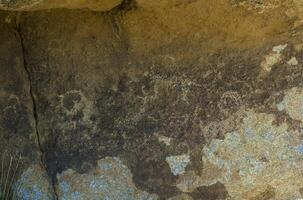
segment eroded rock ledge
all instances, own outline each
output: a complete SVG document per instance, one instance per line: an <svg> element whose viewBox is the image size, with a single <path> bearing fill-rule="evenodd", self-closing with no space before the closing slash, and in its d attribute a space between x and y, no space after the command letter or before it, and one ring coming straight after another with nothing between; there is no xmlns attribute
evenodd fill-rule
<svg viewBox="0 0 303 200"><path fill-rule="evenodd" d="M0 135L0 147L11 152L20 152L24 158L16 183L16 194L22 199L82 199L146 199L195 200L205 199L260 200L274 199L279 200L303 198L303 152L302 137L303 117L302 113L303 101L303 48L302 3L298 0L245 1L241 0L176 0L96 1L1 1L0 8L6 10L0 12Z"/></svg>

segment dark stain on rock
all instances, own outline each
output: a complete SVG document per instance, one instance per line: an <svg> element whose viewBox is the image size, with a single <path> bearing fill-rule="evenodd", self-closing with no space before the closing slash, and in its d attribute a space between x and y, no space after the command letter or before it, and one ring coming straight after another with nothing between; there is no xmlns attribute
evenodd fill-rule
<svg viewBox="0 0 303 200"><path fill-rule="evenodd" d="M125 146L125 151L131 150L131 154L125 155L128 165L133 175L133 180L137 187L141 189L150 193L154 193L158 195L162 199L166 199L180 193L180 192L175 185L177 177L172 174L169 166L165 159L169 152L159 143L155 137L147 137L149 138L140 139L136 145L138 146Z"/></svg>
<svg viewBox="0 0 303 200"><path fill-rule="evenodd" d="M12 137L17 134L23 135L24 136L28 135L28 133L31 129L31 125L29 119L27 108L23 105L18 102L17 99L13 98L9 99L7 103L2 110L1 115L1 125L4 129L7 135L7 137Z"/></svg>
<svg viewBox="0 0 303 200"><path fill-rule="evenodd" d="M145 133L148 134L154 133L157 129L157 121L154 120L154 119L147 117L145 118L143 118L139 120L136 126L136 129L139 130L140 130Z"/></svg>
<svg viewBox="0 0 303 200"><path fill-rule="evenodd" d="M255 66L255 61L246 55L241 59L232 54L227 56L217 54L210 58L210 63L201 68L182 68L178 71L171 70L166 66L158 65L153 68L148 69L148 73L142 74L135 79L131 78L125 71L116 75L116 81L110 78L104 86L95 89L95 93L91 95L93 97L94 113L90 118L90 122L83 121L85 113L82 109L72 115L67 115L61 107L60 98L54 97L38 105L47 107L39 107L39 112L43 111L43 119L46 130L41 132L48 132L48 137L45 145L46 159L51 177L55 180L57 174L69 168L85 173L86 166L83 170L83 163L90 163L93 167L97 160L109 156L123 155L123 152L129 152L124 156L132 158L132 163L128 164L133 172L136 185L144 190L155 193L164 198L178 194L178 190L175 186L176 178L171 173L168 165L165 160L168 153L182 153L205 143L204 133L201 134L200 126L214 120L221 120L240 106L245 100L245 95L249 95L251 90L249 85L254 81L257 70L248 64ZM160 133L175 140L174 149L164 149L156 139L155 133ZM69 110L81 99L77 94L67 92L63 100L63 107ZM201 163L201 159L193 162L189 169L195 170ZM217 57L221 63L226 63L221 68L219 64L216 69L212 66L218 62ZM200 157L199 152L193 152L194 157ZM73 91L78 87L74 86L68 91ZM221 112L220 108L226 109L225 113ZM117 85L116 89L112 89L113 84Z"/></svg>
<svg viewBox="0 0 303 200"><path fill-rule="evenodd" d="M18 72L15 70L10 70L11 72L5 76L12 78L9 81L4 87L7 93L22 94L23 86L21 81L16 81L16 78L14 77Z"/></svg>
<svg viewBox="0 0 303 200"><path fill-rule="evenodd" d="M212 136L201 132L201 126L220 121L228 117L242 106L255 108L266 105L268 99L275 92L302 84L302 66L290 67L283 64L274 67L268 76L260 77L260 64L266 52L261 50L237 50L225 49L211 55L198 55L200 60L205 61L188 60L172 63L167 59L159 59L150 65L150 58L134 58L142 63L129 69L126 57L125 46L112 38L112 31L108 31L109 27L102 23L103 16L85 11L58 11L29 13L24 25L24 34L29 64L33 78L34 91L38 98L39 133L43 134L43 147L48 171L54 182L58 173L70 168L83 174L96 165L96 161L107 156L120 156L124 158L132 172L134 181L137 187L149 192L158 194L163 200L181 193L175 186L177 177L172 174L164 158L173 153L181 153L189 149L202 148L206 139L223 138L225 133L218 131ZM228 194L223 184L218 183L211 186L197 188L192 195L194 199L225 199ZM85 111L81 110L70 115L65 114L64 109L72 110L75 104L82 100L79 94L66 92L76 90L82 90L92 98L94 114L89 117L89 121L84 121ZM174 140L172 149L158 143L155 133L160 133ZM191 155L194 159L188 169L200 171L201 159L200 152L193 151ZM60 100L56 94L65 94L62 109ZM7 116L8 121L15 111L11 110ZM93 72L96 83L89 81ZM5 126L15 131L9 121ZM88 24L98 26L93 31ZM142 74L132 79L134 72ZM13 118L12 122L20 121ZM156 59L156 54L150 56ZM35 42L32 38L39 38ZM163 45L163 49L170 49ZM270 50L272 46L264 48ZM59 21L62 23L49 23Z"/></svg>
<svg viewBox="0 0 303 200"><path fill-rule="evenodd" d="M125 158L134 176L134 181L137 187L149 192L158 194L164 200L181 192L175 187L176 177L171 174L169 167L165 160L166 156L172 153L181 153L189 149L202 148L205 142L204 133L199 129L210 122L223 120L243 105L253 107L260 107L272 95L267 86L272 89L276 88L267 77L264 83L258 81L260 59L256 59L248 52L241 52L242 57L236 52L228 52L231 54L217 54L210 57L208 62L203 67L181 68L177 71L173 71L164 66L160 65L148 70L148 75L142 75L135 79L130 78L126 72L117 73L117 82L111 78L104 86L94 89L96 93L92 94L95 112L90 118L91 122L87 123L83 121L85 112L79 111L70 116L58 109L60 99L56 98L43 101L40 110L47 114L43 120L52 121L46 126L53 127L53 131L48 127L49 138L45 146L46 152L46 161L50 175L55 182L56 174L70 168L74 169L83 174L96 165L96 160L109 156L121 156ZM218 183L211 186L198 188L193 194L194 199L222 199L228 195L223 184ZM71 110L82 98L72 92L63 99L64 108ZM191 155L194 159L187 169L199 171L202 165L200 152L193 151ZM160 133L175 140L171 149L162 145L156 140L155 133ZM225 137L223 132L206 137L219 138ZM72 124L73 128L67 129L67 127ZM114 82L117 87L112 90Z"/></svg>
<svg viewBox="0 0 303 200"><path fill-rule="evenodd" d="M191 194L192 198L195 200L224 200L228 197L228 193L224 185L223 184L218 182L219 183L214 184L210 186L203 186L195 189Z"/></svg>
<svg viewBox="0 0 303 200"><path fill-rule="evenodd" d="M82 167L82 163L88 162L92 163L96 165L95 161L97 157L96 152L91 150L87 150L83 153L83 149L78 148L68 149L66 148L72 147L72 142L80 142L78 137L75 139L70 140L71 144L64 144L67 146L59 146L62 144L57 140L59 139L52 138L52 141L47 143L45 146L46 147L45 162L47 166L47 170L49 175L52 179L53 182L56 182L56 178L57 174L62 172L70 168L76 170L80 173L83 173L89 170L94 169L92 168Z"/></svg>
<svg viewBox="0 0 303 200"><path fill-rule="evenodd" d="M69 93L65 95L63 99L63 105L67 110L71 111L74 107L75 104L80 102L81 101L81 97L80 94L76 93Z"/></svg>
<svg viewBox="0 0 303 200"><path fill-rule="evenodd" d="M114 91L110 89L101 89L98 93L98 97L96 97L94 108L97 112L89 117L88 121L83 117L91 113L85 113L85 110L77 110L77 112L70 114L65 114L64 109L68 108L72 109L75 103L80 100L81 97L77 95L68 95L67 99L63 98L63 107L60 107L60 99L56 98L50 101L53 103L49 105L48 111L54 128L47 130L49 134L48 142L44 145L46 153L46 162L48 167L48 171L53 180L56 181L56 174L61 172L70 168L75 170L82 174L96 165L96 161L107 156L117 156L123 149L123 143L132 141L138 131L134 131L132 127L127 127L123 124L120 125L120 120L127 118L127 101L123 97L121 91ZM70 94L77 94L75 93L67 93ZM56 118L50 116L57 116ZM125 91L122 87L121 90Z"/></svg>
<svg viewBox="0 0 303 200"><path fill-rule="evenodd" d="M52 178L55 183L56 179L56 175L68 169L73 169L80 173L84 173L92 169L96 166L96 161L103 158L107 156L116 156L120 152L122 148L123 142L122 138L118 135L112 134L108 134L105 132L100 131L95 131L91 128L79 122L75 127L69 130L63 130L58 127L50 131L51 140L45 144L46 154L45 160L47 165L49 174Z"/></svg>

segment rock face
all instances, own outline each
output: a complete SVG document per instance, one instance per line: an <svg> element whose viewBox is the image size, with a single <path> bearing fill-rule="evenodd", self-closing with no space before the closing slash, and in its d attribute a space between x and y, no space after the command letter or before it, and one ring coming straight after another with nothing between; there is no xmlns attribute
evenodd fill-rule
<svg viewBox="0 0 303 200"><path fill-rule="evenodd" d="M7 13L1 13L0 18L0 37L2 41L0 45L0 70L1 74L0 81L1 86L0 91L0 139L1 173L5 172L5 174L1 174L1 192L3 187L3 177L12 177L8 179L7 183L14 180L12 174L15 170L19 173L21 177L20 181L16 185L19 192L15 195L21 199L54 199L54 191L51 189L52 185L46 171L41 162L42 153L40 149L39 140L39 136L36 129L36 116L34 116L34 104L31 90L30 77L24 62L24 58L20 35L16 29L4 23ZM39 192L41 198L33 198L38 195ZM16 161L11 164L11 157ZM28 175L37 177L26 177ZM22 157L17 165L20 156ZM51 198L43 198L47 196Z"/></svg>
<svg viewBox="0 0 303 200"><path fill-rule="evenodd" d="M148 194L139 190L134 186L131 173L129 169L117 158L113 157L114 158L106 158L98 161L96 169L92 174L88 174L82 175L75 172L71 170L66 171L58 177L58 195L64 199L84 199L82 200L91 199L97 199L95 200L104 199L117 199L126 200L130 199L137 200L149 200L158 199L157 196Z"/></svg>
<svg viewBox="0 0 303 200"><path fill-rule="evenodd" d="M3 86L0 90L0 144L3 149L13 152L21 152L24 160L16 181L16 194L22 199L125 199L217 200L226 199L239 200L298 199L303 198L303 156L302 131L303 79L302 2L293 0L242 1L238 0L177 0L95 1L42 1L1 1L0 7L4 9L28 11L24 12L1 11L0 48L0 82ZM84 8L80 9L61 9L43 10L50 8Z"/></svg>
<svg viewBox="0 0 303 200"><path fill-rule="evenodd" d="M79 9L90 9L96 11L107 11L121 4L123 0L0 0L0 8L4 10L23 11L27 11L40 10L58 8Z"/></svg>

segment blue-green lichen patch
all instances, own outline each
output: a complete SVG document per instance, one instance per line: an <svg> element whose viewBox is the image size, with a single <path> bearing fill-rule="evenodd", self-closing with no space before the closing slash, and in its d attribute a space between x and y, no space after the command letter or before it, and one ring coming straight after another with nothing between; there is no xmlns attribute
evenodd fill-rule
<svg viewBox="0 0 303 200"><path fill-rule="evenodd" d="M36 165L31 167L24 172L21 176L19 180L15 183L14 188L15 197L18 199L23 200L56 200L55 195L49 179L46 173L40 166Z"/></svg>
<svg viewBox="0 0 303 200"><path fill-rule="evenodd" d="M172 173L176 176L184 173L186 168L190 161L190 156L186 154L182 154L184 155L170 156L169 155L166 159L166 161L169 165Z"/></svg>
<svg viewBox="0 0 303 200"><path fill-rule="evenodd" d="M121 160L115 157L108 157L98 161L96 169L90 173L84 174L80 174L72 170L68 170L63 172L62 174L58 176L58 183L57 187L59 198L61 200L98 200L102 199L107 200L153 200L158 199L156 195L149 194L146 192L137 189L133 183L132 175L129 169L125 166Z"/></svg>
<svg viewBox="0 0 303 200"><path fill-rule="evenodd" d="M246 116L239 125L238 129L232 132L227 133L224 140L215 139L207 146L203 150L204 155L203 159L205 167L208 165L221 169L221 174L214 179L206 181L201 180L200 184L205 185L209 185L218 181L224 184L230 196L234 199L247 199L252 198L252 194L264 193L266 188L270 187L275 188L275 199L303 198L299 191L303 184L302 168L303 162L301 151L301 146L300 133L295 131L289 133L288 127L285 123L278 126L273 125L274 116L269 114L257 113L251 110L246 112Z"/></svg>

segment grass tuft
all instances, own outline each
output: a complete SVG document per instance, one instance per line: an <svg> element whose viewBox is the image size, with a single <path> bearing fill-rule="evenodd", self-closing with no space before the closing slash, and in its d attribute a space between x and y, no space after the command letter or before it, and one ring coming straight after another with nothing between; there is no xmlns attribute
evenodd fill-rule
<svg viewBox="0 0 303 200"><path fill-rule="evenodd" d="M12 155L6 152L5 151L2 155L1 159L0 168L0 200L16 200L15 192L14 191L13 187L16 177L20 164L21 160L21 156L19 155Z"/></svg>

